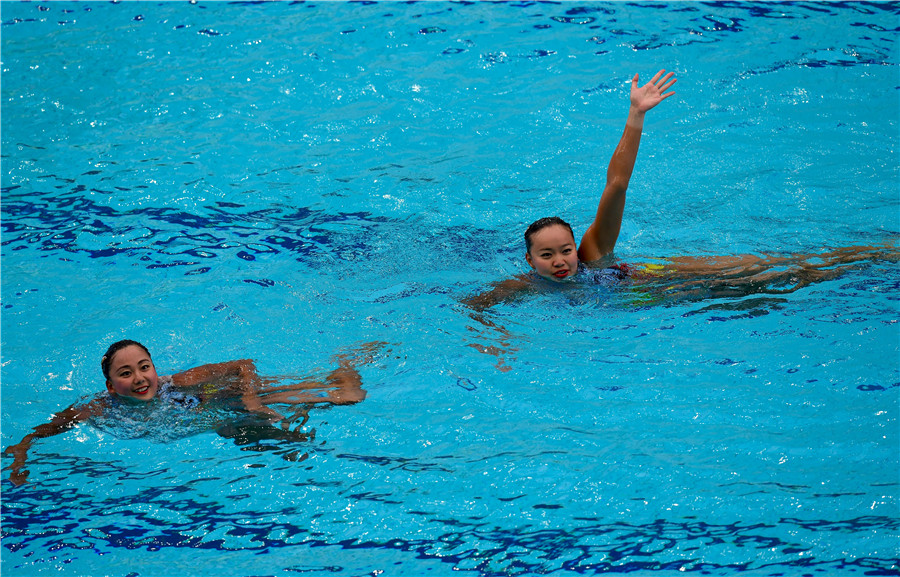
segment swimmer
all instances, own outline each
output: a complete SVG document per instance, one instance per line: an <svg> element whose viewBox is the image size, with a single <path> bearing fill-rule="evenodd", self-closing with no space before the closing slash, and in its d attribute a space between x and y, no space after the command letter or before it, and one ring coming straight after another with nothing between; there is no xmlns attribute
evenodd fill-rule
<svg viewBox="0 0 900 577"><path fill-rule="evenodd" d="M597 207L594 219L577 246L572 226L557 216L541 218L530 225L524 233L526 260L533 272L495 283L489 291L466 298L462 302L476 311L483 311L501 302L512 300L547 287L547 283L562 283L573 280L602 283L627 279L654 293L650 301L656 301L663 297L734 296L760 292L777 294L791 292L809 284L838 277L856 263L879 261L898 262L897 248L891 244L845 247L818 254L779 256L742 255L717 257L675 257L635 266L616 262L611 256L620 233L628 185L635 165L646 112L676 93L669 90L675 83L674 73L661 70L646 84L640 87L638 74L631 79L630 106L624 131L608 165L606 183ZM475 316L476 320L493 329L497 328L481 316Z"/></svg>
<svg viewBox="0 0 900 577"><path fill-rule="evenodd" d="M353 366L368 361L381 343L370 343L358 348L356 357L337 355L338 367L321 381L309 380L283 386L269 386L286 378L262 378L257 375L253 361L248 359L204 365L168 376L158 375L149 351L143 344L132 340L122 340L111 345L101 360L101 369L106 381L106 392L83 404L75 404L56 414L49 422L38 426L18 443L7 448L3 453L14 456L9 479L17 486L27 482L28 472L25 468L28 452L34 440L61 434L79 423L102 415L116 402L143 404L162 396L169 396L190 407L211 402L225 403L257 418L254 424L283 422L287 426L289 420L269 406L275 404L312 406L324 404L341 405L358 403L366 398L366 392L361 386L361 378ZM235 427L223 427L219 435L236 439ZM293 434L293 438L305 440L302 434Z"/></svg>
<svg viewBox="0 0 900 577"><path fill-rule="evenodd" d="M536 275L552 282L562 282L577 276L583 267L582 263L594 263L613 251L620 231L625 204L626 192L636 161L646 113L676 92L668 90L677 82L673 72L660 71L648 83L639 87L639 75L635 74L631 81L630 94L630 105L623 133L608 165L606 183L597 207L595 218L582 237L580 244L576 246L574 233L571 226L559 217L542 218L531 224L525 232L526 259ZM483 309L527 288L532 284L528 274L499 283L491 292L464 301L477 309Z"/></svg>

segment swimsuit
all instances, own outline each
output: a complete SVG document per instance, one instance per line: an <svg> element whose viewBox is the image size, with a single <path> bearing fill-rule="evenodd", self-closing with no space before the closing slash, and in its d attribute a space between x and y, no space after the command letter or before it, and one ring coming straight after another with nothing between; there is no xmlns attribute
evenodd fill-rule
<svg viewBox="0 0 900 577"><path fill-rule="evenodd" d="M193 409L198 407L202 402L202 398L196 395L189 394L177 389L173 386L171 376L161 376L159 379L159 388L157 396L160 400L181 406L187 409Z"/></svg>
<svg viewBox="0 0 900 577"><path fill-rule="evenodd" d="M578 273L575 278L591 283L597 284L606 285L625 279L631 276L633 272L632 267L625 263L619 263L603 268L589 268L579 263Z"/></svg>

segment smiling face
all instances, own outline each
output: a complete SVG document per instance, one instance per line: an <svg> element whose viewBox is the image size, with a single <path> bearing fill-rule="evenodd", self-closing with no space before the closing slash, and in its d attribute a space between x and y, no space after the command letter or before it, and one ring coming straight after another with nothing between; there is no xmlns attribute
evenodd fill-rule
<svg viewBox="0 0 900 577"><path fill-rule="evenodd" d="M526 254L527 261L539 275L550 280L560 281L577 273L579 260L577 254L577 249L573 235L565 226L554 224L540 229L531 236L531 248Z"/></svg>
<svg viewBox="0 0 900 577"><path fill-rule="evenodd" d="M116 352L110 362L109 373L106 383L108 391L112 394L144 401L148 401L154 398L158 390L158 376L149 354L138 345L130 345Z"/></svg>

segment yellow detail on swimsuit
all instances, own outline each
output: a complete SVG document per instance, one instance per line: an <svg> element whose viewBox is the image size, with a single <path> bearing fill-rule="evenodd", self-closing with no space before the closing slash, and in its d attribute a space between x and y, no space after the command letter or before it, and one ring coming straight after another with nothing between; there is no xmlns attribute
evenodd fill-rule
<svg viewBox="0 0 900 577"><path fill-rule="evenodd" d="M208 395L212 395L218 391L222 387L215 383L208 382L200 384L200 389L203 394Z"/></svg>
<svg viewBox="0 0 900 577"><path fill-rule="evenodd" d="M636 268L635 272L637 277L659 277L664 275L665 273L674 272L674 269L667 267L667 265L652 263L643 263Z"/></svg>

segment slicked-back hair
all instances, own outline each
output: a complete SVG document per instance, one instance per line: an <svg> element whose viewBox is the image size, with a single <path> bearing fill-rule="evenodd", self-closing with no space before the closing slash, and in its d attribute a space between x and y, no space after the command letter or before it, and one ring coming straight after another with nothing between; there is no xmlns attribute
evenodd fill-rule
<svg viewBox="0 0 900 577"><path fill-rule="evenodd" d="M551 217L546 217L539 219L531 224L526 230L524 234L526 249L526 253L530 252L532 244L532 237L539 231L547 227L555 225L560 225L566 228L574 238L574 233L571 226L567 222L556 216Z"/></svg>
<svg viewBox="0 0 900 577"><path fill-rule="evenodd" d="M149 350L142 344L136 341L127 339L115 342L108 348L101 360L101 369L105 378L109 380L109 373L111 362L117 352L129 346L137 346L144 350L148 357L152 360Z"/></svg>

